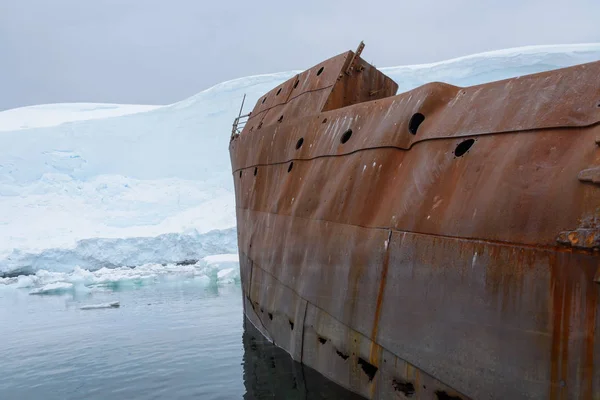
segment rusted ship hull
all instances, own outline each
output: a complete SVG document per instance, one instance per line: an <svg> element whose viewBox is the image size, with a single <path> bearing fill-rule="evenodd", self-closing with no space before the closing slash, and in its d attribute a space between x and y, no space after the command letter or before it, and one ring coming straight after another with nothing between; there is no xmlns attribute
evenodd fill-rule
<svg viewBox="0 0 600 400"><path fill-rule="evenodd" d="M259 99L241 133L233 132L230 150L236 198L241 273L247 319L296 359L341 385L367 398L499 399L542 398L600 399L600 152L600 62L466 88L436 82L396 96L397 84L349 51L305 71Z"/></svg>

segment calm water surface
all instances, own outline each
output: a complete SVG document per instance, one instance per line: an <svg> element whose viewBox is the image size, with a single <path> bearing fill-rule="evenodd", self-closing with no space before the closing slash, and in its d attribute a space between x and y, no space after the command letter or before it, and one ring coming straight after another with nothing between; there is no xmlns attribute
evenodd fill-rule
<svg viewBox="0 0 600 400"><path fill-rule="evenodd" d="M0 288L0 399L286 399L350 399L356 397L307 368L293 362L286 353L265 341L243 317L241 288L237 285L223 286L207 286L193 280L176 281L158 284L79 295L35 296L22 289ZM120 309L80 310L81 306L119 301Z"/></svg>

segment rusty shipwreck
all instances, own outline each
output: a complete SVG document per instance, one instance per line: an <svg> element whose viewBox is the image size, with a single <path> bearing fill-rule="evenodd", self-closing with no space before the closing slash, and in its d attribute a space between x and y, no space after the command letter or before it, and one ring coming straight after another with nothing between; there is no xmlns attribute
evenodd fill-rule
<svg viewBox="0 0 600 400"><path fill-rule="evenodd" d="M296 359L337 383L369 399L405 398L438 399L600 399L600 106L600 61L466 88L434 82L397 95L397 84L360 57L362 46L355 52L349 51L322 62L269 91L259 99L243 125L236 119L229 146L235 188L238 237L245 316L266 336Z"/></svg>

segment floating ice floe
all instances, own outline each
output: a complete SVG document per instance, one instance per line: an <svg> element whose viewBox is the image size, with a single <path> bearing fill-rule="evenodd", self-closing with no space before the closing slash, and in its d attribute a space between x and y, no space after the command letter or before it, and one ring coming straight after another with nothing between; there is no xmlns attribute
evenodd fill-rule
<svg viewBox="0 0 600 400"><path fill-rule="evenodd" d="M131 267L103 268L93 271L77 267L71 272L59 272L43 270L38 270L35 274L6 278L0 278L0 288L27 289L31 295L60 295L79 292L123 290L129 288L150 285L166 281L183 280L193 279L195 283L203 285L223 285L239 283L240 279L238 254L220 254L202 258L201 260L177 264L158 264L154 263Z"/></svg>
<svg viewBox="0 0 600 400"><path fill-rule="evenodd" d="M74 284L66 282L56 282L54 283L50 283L38 288L33 289L28 293L31 295L44 295L63 294L72 290Z"/></svg>
<svg viewBox="0 0 600 400"><path fill-rule="evenodd" d="M114 302L106 303L91 305L86 305L79 308L82 310L89 310L102 309L115 308L119 308L120 306L120 302L116 301Z"/></svg>

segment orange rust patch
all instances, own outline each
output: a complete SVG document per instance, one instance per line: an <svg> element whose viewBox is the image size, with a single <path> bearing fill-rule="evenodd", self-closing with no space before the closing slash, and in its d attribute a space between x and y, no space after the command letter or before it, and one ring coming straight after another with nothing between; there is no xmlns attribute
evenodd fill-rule
<svg viewBox="0 0 600 400"><path fill-rule="evenodd" d="M392 237L391 230L386 243L386 247L382 270L382 275L379 284L378 297L377 295L376 307L372 331L371 336L372 343L371 354L371 362L377 365L373 359L374 347L377 337L379 322L381 315L381 310L387 277L389 265L390 253L390 242Z"/></svg>
<svg viewBox="0 0 600 400"><path fill-rule="evenodd" d="M552 321L553 325L552 332L551 363L550 399L563 399L567 394L566 381L567 381L569 334L571 289L568 275L561 266L559 262L558 267L553 268L551 281L552 301Z"/></svg>
<svg viewBox="0 0 600 400"><path fill-rule="evenodd" d="M572 232L568 234L569 241L570 241L572 245L576 245L579 241L579 238L577 233L576 232Z"/></svg>
<svg viewBox="0 0 600 400"><path fill-rule="evenodd" d="M583 365L581 366L582 374L582 384L580 398L585 399L591 399L593 395L594 354L595 342L595 324L597 309L597 291L592 290L586 301L585 326L585 335Z"/></svg>

